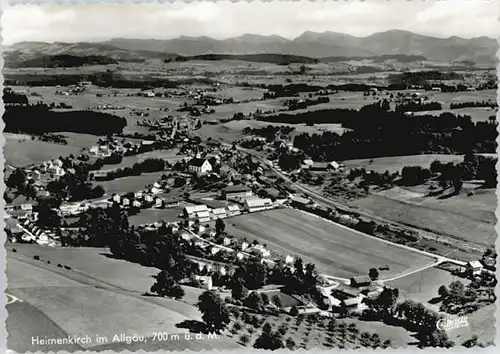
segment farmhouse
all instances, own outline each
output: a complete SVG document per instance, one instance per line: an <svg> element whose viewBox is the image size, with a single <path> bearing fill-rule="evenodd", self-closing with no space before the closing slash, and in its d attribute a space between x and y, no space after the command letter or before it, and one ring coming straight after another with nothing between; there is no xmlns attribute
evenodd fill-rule
<svg viewBox="0 0 500 354"><path fill-rule="evenodd" d="M228 217L229 216L235 216L241 214L241 211L239 206L234 204L235 205L230 205L226 208Z"/></svg>
<svg viewBox="0 0 500 354"><path fill-rule="evenodd" d="M200 158L194 158L188 161L188 171L194 173L199 174L203 174L212 171L212 166L208 160Z"/></svg>
<svg viewBox="0 0 500 354"><path fill-rule="evenodd" d="M473 276L480 275L483 269L484 268L482 263L479 261L471 261L466 264L466 268L469 274Z"/></svg>
<svg viewBox="0 0 500 354"><path fill-rule="evenodd" d="M207 206L205 205L194 205L192 206L188 206L183 209L183 213L185 218L192 218L196 217L196 213L201 212L208 212L209 210Z"/></svg>
<svg viewBox="0 0 500 354"><path fill-rule="evenodd" d="M244 207L246 211L250 212L254 212L271 209L275 206L271 200L272 199L245 199L244 203Z"/></svg>
<svg viewBox="0 0 500 354"><path fill-rule="evenodd" d="M371 284L371 279L368 277L370 276L358 276L350 279L350 284L351 286L359 288L359 287L368 286Z"/></svg>
<svg viewBox="0 0 500 354"><path fill-rule="evenodd" d="M304 208L310 204L311 202L309 199L298 196L291 196L290 199L292 206L299 208Z"/></svg>
<svg viewBox="0 0 500 354"><path fill-rule="evenodd" d="M358 297L361 293L360 289L340 285L332 290L332 296L342 301L347 299L352 298Z"/></svg>
<svg viewBox="0 0 500 354"><path fill-rule="evenodd" d="M216 208L212 210L213 217L214 219L223 218L227 217L226 209L224 208Z"/></svg>
<svg viewBox="0 0 500 354"><path fill-rule="evenodd" d="M223 189L221 195L223 199L228 200L234 198L241 198L250 197L252 196L252 192L247 186L243 185L235 185L233 186L229 186Z"/></svg>

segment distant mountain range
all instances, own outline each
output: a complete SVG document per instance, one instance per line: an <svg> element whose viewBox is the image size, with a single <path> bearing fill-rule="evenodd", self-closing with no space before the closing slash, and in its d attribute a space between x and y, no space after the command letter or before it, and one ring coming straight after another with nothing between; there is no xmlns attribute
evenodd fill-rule
<svg viewBox="0 0 500 354"><path fill-rule="evenodd" d="M306 32L291 40L276 35L266 36L250 34L221 40L208 37L181 37L163 40L155 39L138 39L116 38L107 41L95 43L84 42L76 43L65 43L23 42L4 47L4 54L7 66L12 63L33 59L36 55L59 55L63 54L84 56L88 55L105 56L116 60L131 61L150 59L166 59L178 56L195 56L205 54L285 54L318 59L328 57L369 57L394 54L422 56L432 61L446 62L463 61L473 61L480 64L496 64L497 40L486 37L467 39L458 37L436 38L399 30L391 30L370 35L366 37L357 37L347 34L332 32Z"/></svg>

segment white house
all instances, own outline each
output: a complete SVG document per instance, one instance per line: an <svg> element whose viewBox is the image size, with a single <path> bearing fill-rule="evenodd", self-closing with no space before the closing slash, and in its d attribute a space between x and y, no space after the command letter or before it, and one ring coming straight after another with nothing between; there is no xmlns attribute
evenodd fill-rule
<svg viewBox="0 0 500 354"><path fill-rule="evenodd" d="M241 245L241 250L244 251L249 247L249 244L247 242L243 242Z"/></svg>
<svg viewBox="0 0 500 354"><path fill-rule="evenodd" d="M145 195L144 198L144 200L149 203L152 203L154 199L154 197L153 196L148 194L149 195Z"/></svg>
<svg viewBox="0 0 500 354"><path fill-rule="evenodd" d="M294 257L289 255L288 254L285 258L285 264L293 264L294 260Z"/></svg>
<svg viewBox="0 0 500 354"><path fill-rule="evenodd" d="M33 207L32 204L26 203L25 204L21 204L21 206L20 207L22 211L27 212L31 212L33 211Z"/></svg>
<svg viewBox="0 0 500 354"><path fill-rule="evenodd" d="M212 283L212 277L210 276L197 276L199 275L195 276L195 279L198 280L204 289L211 290L213 286Z"/></svg>
<svg viewBox="0 0 500 354"><path fill-rule="evenodd" d="M267 199L246 199L244 202L244 206L245 210L249 212L253 212L271 209L275 206L271 199L265 198Z"/></svg>
<svg viewBox="0 0 500 354"><path fill-rule="evenodd" d="M122 200L122 204L123 206L127 206L130 205L130 200L127 198L123 198Z"/></svg>
<svg viewBox="0 0 500 354"><path fill-rule="evenodd" d="M156 195L157 194L161 193L162 191L163 193L163 189L158 188L156 187L152 187L151 189L151 193Z"/></svg>
<svg viewBox="0 0 500 354"><path fill-rule="evenodd" d="M136 191L138 192L134 192L134 197L140 199L143 197L143 193L140 191Z"/></svg>
<svg viewBox="0 0 500 354"><path fill-rule="evenodd" d="M188 163L188 168L189 172L200 174L203 174L212 171L212 167L209 161L205 159L199 158L192 158Z"/></svg>
<svg viewBox="0 0 500 354"><path fill-rule="evenodd" d="M208 212L209 210L207 206L208 205L194 205L192 206L188 206L184 208L183 213L185 218L192 218L196 217L196 213L200 212L204 212L204 211Z"/></svg>
<svg viewBox="0 0 500 354"><path fill-rule="evenodd" d="M159 208L161 208L163 204L163 200L160 198L156 198L155 202L154 207Z"/></svg>
<svg viewBox="0 0 500 354"><path fill-rule="evenodd" d="M210 213L207 211L199 211L201 212L197 212L196 215L197 218L200 223L202 222L206 222L211 220Z"/></svg>
<svg viewBox="0 0 500 354"><path fill-rule="evenodd" d="M227 217L226 209L224 208L216 208L212 210L212 212L214 219L223 218Z"/></svg>
<svg viewBox="0 0 500 354"><path fill-rule="evenodd" d="M114 202L119 203L121 202L121 196L116 194L116 195L113 196L112 199Z"/></svg>
<svg viewBox="0 0 500 354"><path fill-rule="evenodd" d="M134 200L132 204L133 206L134 207L139 208L143 205L142 204L140 201Z"/></svg>
<svg viewBox="0 0 500 354"><path fill-rule="evenodd" d="M466 266L471 275L475 276L481 274L483 268L483 264L479 261L469 261Z"/></svg>
<svg viewBox="0 0 500 354"><path fill-rule="evenodd" d="M233 205L229 205L227 208L227 215L230 216L235 216L241 214L241 211L239 206L235 204Z"/></svg>

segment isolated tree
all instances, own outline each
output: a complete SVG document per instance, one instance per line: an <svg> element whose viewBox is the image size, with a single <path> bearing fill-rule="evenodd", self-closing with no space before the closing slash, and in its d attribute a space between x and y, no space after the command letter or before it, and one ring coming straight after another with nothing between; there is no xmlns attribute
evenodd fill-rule
<svg viewBox="0 0 500 354"><path fill-rule="evenodd" d="M379 276L379 273L377 269L375 268L371 268L369 271L369 276L371 280L377 280Z"/></svg>
<svg viewBox="0 0 500 354"><path fill-rule="evenodd" d="M294 350L296 345L295 341L290 337L288 337L285 342L286 348L290 350Z"/></svg>
<svg viewBox="0 0 500 354"><path fill-rule="evenodd" d="M295 316L297 316L299 314L298 309L296 305L293 305L290 310L290 315Z"/></svg>
<svg viewBox="0 0 500 354"><path fill-rule="evenodd" d="M58 214L56 210L54 210L49 202L44 201L39 204L38 209L38 217L37 222L38 226L43 228L50 227L60 227L61 223L61 218Z"/></svg>
<svg viewBox="0 0 500 354"><path fill-rule="evenodd" d="M262 301L264 306L268 305L270 301L268 295L266 293L262 293L261 296Z"/></svg>
<svg viewBox="0 0 500 354"><path fill-rule="evenodd" d="M206 325L207 329L210 333L219 333L230 322L229 311L224 303L218 294L213 291L208 290L201 294L197 304L198 308L202 314L202 318Z"/></svg>
<svg viewBox="0 0 500 354"><path fill-rule="evenodd" d="M271 299L271 301L275 306L276 304L276 307L280 308L282 307L282 303L281 299L278 295L274 295Z"/></svg>
<svg viewBox="0 0 500 354"><path fill-rule="evenodd" d="M225 230L225 224L223 220L221 219L217 219L215 223L216 232L218 235L223 233Z"/></svg>
<svg viewBox="0 0 500 354"><path fill-rule="evenodd" d="M169 273L164 270L163 269L160 273L155 276L156 280L155 284L152 285L150 291L157 294L162 297L169 297L177 299L181 299L185 293L181 286L174 281L173 277Z"/></svg>
<svg viewBox="0 0 500 354"><path fill-rule="evenodd" d="M244 301L244 305L250 308L257 310L261 310L264 304L263 303L262 298L258 292L252 291Z"/></svg>
<svg viewBox="0 0 500 354"><path fill-rule="evenodd" d="M256 349L275 350L284 348L284 345L280 335L276 332L270 331L272 332L266 333L268 332L262 332L262 333L256 340L253 347Z"/></svg>
<svg viewBox="0 0 500 354"><path fill-rule="evenodd" d="M241 280L242 279L237 279L233 285L231 293L232 298L236 300L244 300L248 295L248 291Z"/></svg>
<svg viewBox="0 0 500 354"><path fill-rule="evenodd" d="M244 334L240 336L240 342L245 346L249 343L250 339L248 335Z"/></svg>
<svg viewBox="0 0 500 354"><path fill-rule="evenodd" d="M439 287L438 291L438 295L442 298L444 298L448 296L449 292L448 288L445 286L443 285Z"/></svg>

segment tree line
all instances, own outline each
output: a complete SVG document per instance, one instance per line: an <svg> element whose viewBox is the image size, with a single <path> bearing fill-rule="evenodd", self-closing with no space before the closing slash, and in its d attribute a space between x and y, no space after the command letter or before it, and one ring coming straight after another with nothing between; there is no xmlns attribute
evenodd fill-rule
<svg viewBox="0 0 500 354"><path fill-rule="evenodd" d="M75 111L55 112L45 105L35 105L33 106L6 106L4 115L5 129L6 132L18 133L41 134L52 132L69 132L98 135L108 135L122 132L127 123L125 118L106 113L90 111Z"/></svg>
<svg viewBox="0 0 500 354"><path fill-rule="evenodd" d="M468 102L464 102L452 103L450 105L450 109L456 109L472 107L488 107L495 108L499 106L496 102L486 101L466 101Z"/></svg>

